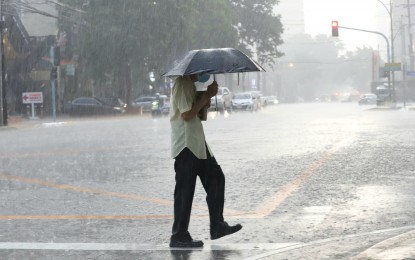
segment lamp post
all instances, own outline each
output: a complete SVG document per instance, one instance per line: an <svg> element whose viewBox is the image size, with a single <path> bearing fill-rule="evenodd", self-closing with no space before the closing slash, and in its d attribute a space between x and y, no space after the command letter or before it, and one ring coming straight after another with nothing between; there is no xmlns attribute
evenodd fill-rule
<svg viewBox="0 0 415 260"><path fill-rule="evenodd" d="M4 1L0 0L0 126L7 126L8 124L7 104L6 95L6 90L5 69L5 59L4 50L3 35L3 31L6 25L4 20L3 22L3 2Z"/></svg>
<svg viewBox="0 0 415 260"><path fill-rule="evenodd" d="M407 0L407 6L408 24L409 44L409 50L410 66L410 70L413 71L414 69L414 63L413 46L413 37L411 27L412 23L411 18L411 7L410 0Z"/></svg>
<svg viewBox="0 0 415 260"><path fill-rule="evenodd" d="M2 72L3 68L2 64L3 60L2 57L3 53L2 49L3 45L3 36L1 23L2 17L2 0L0 0L0 72ZM1 76L0 83L0 126L4 126L3 104L3 85L2 78Z"/></svg>
<svg viewBox="0 0 415 260"><path fill-rule="evenodd" d="M390 30L391 36L390 34L391 41L390 39L391 43L390 49L391 48L390 52L391 54L391 58L390 62L393 63L394 63L394 40L393 21L393 17L392 0L389 0L389 7L383 2L380 0L376 0L384 7L388 14L390 19ZM395 77L393 69L391 72L392 81L392 85L393 95L395 94ZM391 100L392 102L392 93L389 93L390 102ZM394 100L396 98L394 97L393 97Z"/></svg>

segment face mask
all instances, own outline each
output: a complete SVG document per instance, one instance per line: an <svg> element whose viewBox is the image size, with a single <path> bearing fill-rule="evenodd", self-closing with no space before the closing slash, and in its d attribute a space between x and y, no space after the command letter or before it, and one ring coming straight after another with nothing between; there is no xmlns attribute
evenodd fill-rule
<svg viewBox="0 0 415 260"><path fill-rule="evenodd" d="M206 73L202 73L198 74L198 81L204 83L208 81L210 77L210 75Z"/></svg>

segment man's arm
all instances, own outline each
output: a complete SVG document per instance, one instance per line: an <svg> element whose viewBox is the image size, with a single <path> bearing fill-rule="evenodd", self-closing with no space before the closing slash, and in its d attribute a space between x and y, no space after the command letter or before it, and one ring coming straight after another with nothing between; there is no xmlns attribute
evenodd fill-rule
<svg viewBox="0 0 415 260"><path fill-rule="evenodd" d="M185 121L189 121L190 120L195 116L196 116L201 109L206 106L209 105L211 97L215 96L217 93L218 89L218 85L216 81L213 82L213 83L209 85L206 92L202 95L200 99L195 102L192 107L192 109L186 112L182 113L182 117Z"/></svg>

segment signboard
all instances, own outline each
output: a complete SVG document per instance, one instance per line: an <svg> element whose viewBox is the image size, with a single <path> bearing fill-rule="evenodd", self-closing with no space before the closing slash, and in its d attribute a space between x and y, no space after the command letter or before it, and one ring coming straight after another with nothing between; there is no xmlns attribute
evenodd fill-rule
<svg viewBox="0 0 415 260"><path fill-rule="evenodd" d="M68 76L74 76L75 74L75 68L74 64L68 64L65 69L67 77Z"/></svg>
<svg viewBox="0 0 415 260"><path fill-rule="evenodd" d="M415 71L407 71L406 74L406 76L411 77L415 77Z"/></svg>
<svg viewBox="0 0 415 260"><path fill-rule="evenodd" d="M23 92L22 94L23 104L38 103L43 103L43 93L41 92Z"/></svg>
<svg viewBox="0 0 415 260"><path fill-rule="evenodd" d="M401 63L385 63L384 66L384 70L387 71L401 71Z"/></svg>

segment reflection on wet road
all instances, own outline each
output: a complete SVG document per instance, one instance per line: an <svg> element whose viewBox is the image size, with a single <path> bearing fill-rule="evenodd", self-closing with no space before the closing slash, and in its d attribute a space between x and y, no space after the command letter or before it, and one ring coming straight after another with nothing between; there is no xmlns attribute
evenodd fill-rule
<svg viewBox="0 0 415 260"><path fill-rule="evenodd" d="M205 124L207 140L224 171L227 179L226 190L225 215L229 222L241 222L244 228L235 235L216 241L209 242L209 221L204 192L199 182L195 196L190 231L193 237L205 240L206 247L200 251L170 250L167 246L171 228L174 179L173 162L169 157L169 118L125 117L115 119L75 120L54 127L40 123L0 132L0 220L1 224L0 249L0 256L15 258L29 256L51 259L63 252L82 258L94 258L99 250L106 258L126 256L137 258L160 259L182 257L192 259L233 259L237 258L264 259L291 259L313 254L329 258L346 259L381 240L410 228L415 224L413 198L415 159L413 154L415 125L411 111L366 111L355 104L326 103L322 104L300 104L269 107L256 113L235 113L210 117Z"/></svg>

